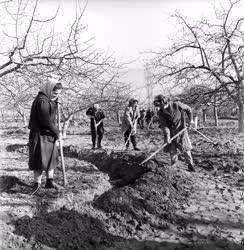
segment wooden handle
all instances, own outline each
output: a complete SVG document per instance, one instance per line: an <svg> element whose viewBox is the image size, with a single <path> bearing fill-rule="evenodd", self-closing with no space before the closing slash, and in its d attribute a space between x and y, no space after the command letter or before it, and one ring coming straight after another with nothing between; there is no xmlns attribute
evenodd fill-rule
<svg viewBox="0 0 244 250"><path fill-rule="evenodd" d="M196 129L192 127L192 129L202 136L203 137L209 141L214 144L218 144L206 136Z"/></svg>
<svg viewBox="0 0 244 250"><path fill-rule="evenodd" d="M128 138L127 139L125 143L125 147L127 145L128 141L129 141L133 131L135 124L137 120L136 118L134 122L132 122L133 126L133 128L132 128Z"/></svg>
<svg viewBox="0 0 244 250"><path fill-rule="evenodd" d="M59 138L59 146L60 150L61 162L62 167L63 179L63 185L66 186L67 184L67 180L66 176L65 165L63 153L63 147L62 140L63 139ZM61 130L61 126L60 111L60 105L58 101L57 105L58 109L58 128L60 132Z"/></svg>
<svg viewBox="0 0 244 250"><path fill-rule="evenodd" d="M187 129L186 127L183 129L170 139L169 143L166 143L161 146L153 153L139 164L139 165L143 165L145 163L149 160L160 151L164 148L176 138L186 130Z"/></svg>

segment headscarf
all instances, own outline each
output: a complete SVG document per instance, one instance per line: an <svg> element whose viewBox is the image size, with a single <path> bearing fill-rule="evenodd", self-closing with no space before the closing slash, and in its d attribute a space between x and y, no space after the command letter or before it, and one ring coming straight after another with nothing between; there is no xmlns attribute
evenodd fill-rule
<svg viewBox="0 0 244 250"><path fill-rule="evenodd" d="M41 92L46 95L50 100L52 95L53 90L56 85L60 84L61 83L48 81L40 88L40 92Z"/></svg>

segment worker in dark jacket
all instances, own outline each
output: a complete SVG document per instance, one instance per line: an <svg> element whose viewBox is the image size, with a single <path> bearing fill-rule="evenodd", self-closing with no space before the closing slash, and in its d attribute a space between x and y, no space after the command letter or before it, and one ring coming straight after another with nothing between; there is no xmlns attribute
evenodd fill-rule
<svg viewBox="0 0 244 250"><path fill-rule="evenodd" d="M59 137L59 132L58 128L56 124L57 106L57 99L62 89L61 83L55 82L51 82L51 78L41 89L34 101L31 108L30 119L28 128L30 129L29 140L29 169L34 171L34 193L40 188L41 184L42 174L45 170L47 177L46 188L55 188L59 187L53 182L54 170L58 163L58 151L56 146L56 142Z"/></svg>
<svg viewBox="0 0 244 250"><path fill-rule="evenodd" d="M91 107L87 110L86 115L90 117L90 126L92 138L92 149L95 150L96 148L96 140L97 142L97 149L101 149L102 147L102 145L101 144L104 132L103 121L105 117L104 112L99 108L99 104L94 104L93 107Z"/></svg>
<svg viewBox="0 0 244 250"><path fill-rule="evenodd" d="M166 97L162 95L155 96L154 105L159 108L158 114L160 122L160 128L163 129L165 142L170 144L166 147L166 151L170 152L171 158L171 163L174 164L178 161L177 148L183 153L184 153L185 159L188 165L188 169L191 171L195 171L192 158L191 151L192 147L191 142L189 138L187 130L186 130L170 143L170 139L179 132L186 127L186 120L185 114L187 114L190 122L190 126L194 124L192 117L192 111L190 107L180 102L172 102Z"/></svg>
<svg viewBox="0 0 244 250"><path fill-rule="evenodd" d="M146 113L145 109L141 109L143 110L140 110L140 117L138 119L138 123L141 129L143 129L145 125L145 119Z"/></svg>
<svg viewBox="0 0 244 250"><path fill-rule="evenodd" d="M151 128L153 121L154 112L149 108L146 113L146 116L145 117L148 129Z"/></svg>

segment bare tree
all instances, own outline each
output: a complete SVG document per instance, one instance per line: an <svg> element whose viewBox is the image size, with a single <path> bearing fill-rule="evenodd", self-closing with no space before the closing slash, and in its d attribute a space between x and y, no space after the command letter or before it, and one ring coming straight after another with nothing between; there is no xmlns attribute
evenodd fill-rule
<svg viewBox="0 0 244 250"><path fill-rule="evenodd" d="M244 115L244 101L243 82L244 76L243 72L244 38L244 29L243 25L244 17L241 17L236 20L232 14L235 8L240 4L241 0L233 2L229 0L229 7L221 12L216 12L216 23L205 20L198 21L191 25L184 16L177 14L175 15L181 26L183 31L181 36L178 40L174 42L170 48L155 53L155 57L152 61L152 65L156 70L155 76L157 82L164 82L168 80L174 81L177 86L184 86L187 84L193 84L203 77L207 77L215 84L216 80L218 83L214 91L223 93L229 96L238 105L239 111L239 132L243 132L244 128L244 123L243 119Z"/></svg>
<svg viewBox="0 0 244 250"><path fill-rule="evenodd" d="M87 108L92 103L116 101L116 93L122 89L118 82L121 66L117 65L114 58L97 50L94 45L92 39L87 38L86 33L86 26L81 24L81 20L84 10L77 6L77 13L66 37L60 36L52 31L52 22L56 17L58 12L48 19L41 19L38 13L38 0L34 1L23 0L6 2L4 9L13 22L12 29L6 29L0 53L4 60L0 66L0 87L9 106L17 111L26 120L26 111L30 108L31 100L38 90L40 86L51 74L55 74L61 79L64 84L66 89L63 100L63 119L64 121L63 132L66 133L69 122L75 114ZM45 27L51 32L47 34Z"/></svg>
<svg viewBox="0 0 244 250"><path fill-rule="evenodd" d="M65 82L66 88L62 101L63 105L63 134L65 136L70 121L74 116L74 115L83 111L95 103L103 103L103 106L111 108L115 111L115 107L120 104L122 99L121 97L126 95L129 88L128 84L119 81L120 74L120 66L114 64L112 68L111 65L104 69L104 64L102 64L102 70L100 66L92 68L94 69L85 67L84 69L81 67L75 67L76 70L72 67L67 71L62 80Z"/></svg>

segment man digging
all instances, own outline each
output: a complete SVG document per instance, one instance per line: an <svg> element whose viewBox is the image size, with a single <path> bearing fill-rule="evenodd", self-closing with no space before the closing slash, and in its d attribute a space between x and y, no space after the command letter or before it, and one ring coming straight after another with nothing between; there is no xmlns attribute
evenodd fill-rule
<svg viewBox="0 0 244 250"><path fill-rule="evenodd" d="M192 119L192 112L191 108L187 105L180 102L173 102L168 98L162 95L157 95L154 100L154 106L158 108L158 114L160 122L160 128L163 130L165 142L169 144L165 147L165 151L170 153L171 159L171 164L177 164L178 160L177 148L183 153L187 164L188 164L188 170L194 172L195 170L191 153L192 146L187 130L183 131L178 137L171 142L170 141L171 138L182 130L186 127L186 123L185 114L186 113L188 117L190 122L190 127L195 123Z"/></svg>

